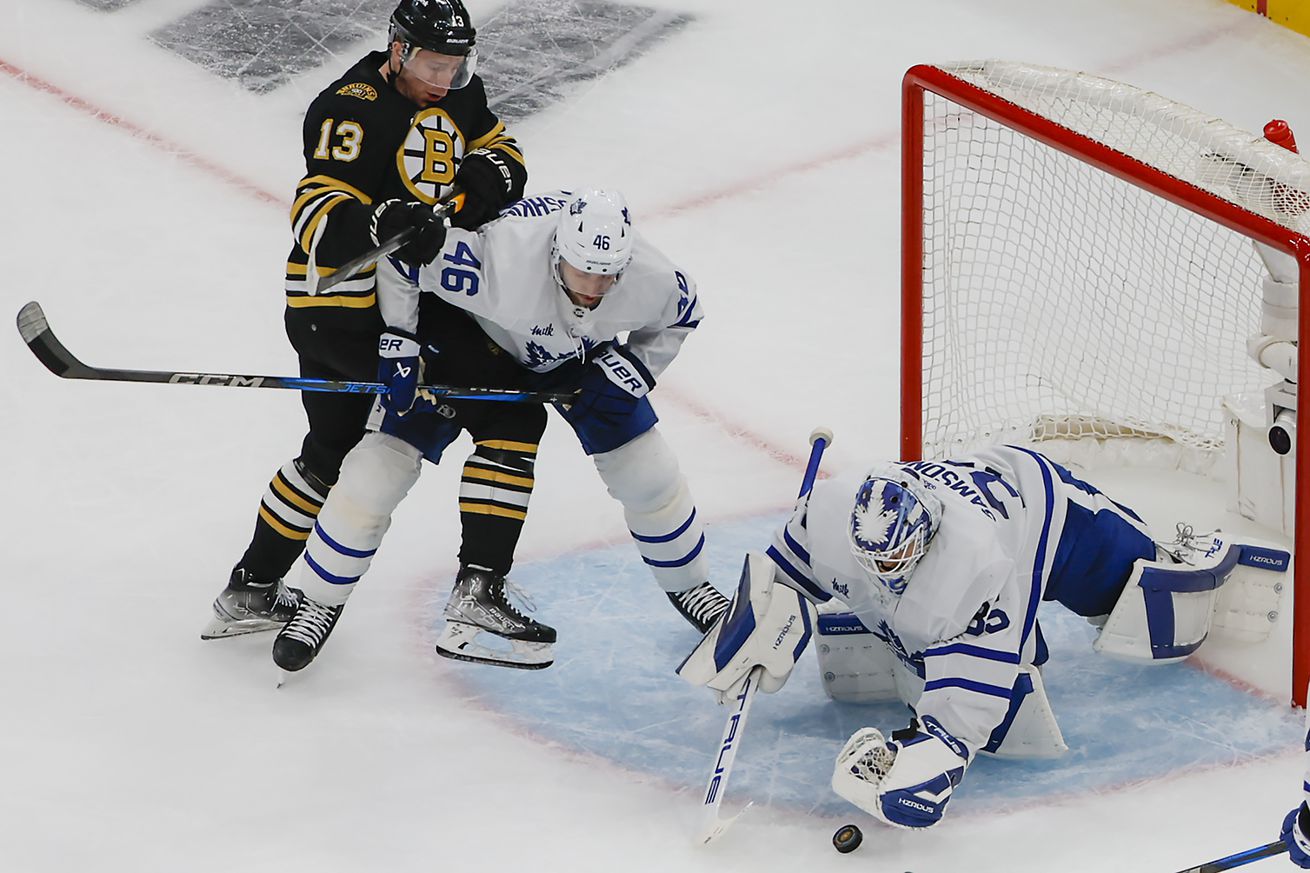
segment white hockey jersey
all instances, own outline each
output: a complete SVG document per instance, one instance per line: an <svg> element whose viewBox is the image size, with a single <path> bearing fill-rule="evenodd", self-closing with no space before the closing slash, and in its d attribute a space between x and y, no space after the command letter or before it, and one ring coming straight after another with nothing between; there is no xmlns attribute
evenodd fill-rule
<svg viewBox="0 0 1310 873"><path fill-rule="evenodd" d="M523 199L507 208L499 218L472 232L451 227L441 253L430 265L413 270L392 261L378 266L378 303L386 325L415 332L418 324L418 293L426 292L469 312L489 337L526 367L543 374L628 331L628 348L657 379L704 316L693 280L635 231L632 260L596 308L579 319L552 274L551 251L559 212L572 198L568 192L559 191Z"/></svg>
<svg viewBox="0 0 1310 873"><path fill-rule="evenodd" d="M942 524L899 598L863 571L852 554L847 529L863 474L842 475L816 484L807 500L802 500L768 552L782 572L779 577L819 602L838 597L894 652L902 672L898 687L915 689L905 699L921 716L930 715L976 754L1006 717L1021 665L1033 665L1040 645L1035 616L1057 558L1066 515L1075 504L1091 512L1124 510L1084 483L1062 479L1060 469L1038 453L1012 447L999 447L958 459L909 463L943 502Z"/></svg>

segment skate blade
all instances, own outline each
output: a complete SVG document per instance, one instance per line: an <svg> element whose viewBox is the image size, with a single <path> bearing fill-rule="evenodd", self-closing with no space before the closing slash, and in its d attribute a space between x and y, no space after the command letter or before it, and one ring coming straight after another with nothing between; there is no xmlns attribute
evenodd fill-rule
<svg viewBox="0 0 1310 873"><path fill-rule="evenodd" d="M435 647L438 654L450 659L515 669L534 670L543 669L553 664L553 646L549 643L527 642L505 638L483 628L448 620L445 629L437 641ZM510 650L492 649L477 640L484 636L502 644L510 644Z"/></svg>
<svg viewBox="0 0 1310 873"><path fill-rule="evenodd" d="M202 630L199 637L203 640L212 640L282 629L284 623L263 619L255 619L227 621L214 617Z"/></svg>

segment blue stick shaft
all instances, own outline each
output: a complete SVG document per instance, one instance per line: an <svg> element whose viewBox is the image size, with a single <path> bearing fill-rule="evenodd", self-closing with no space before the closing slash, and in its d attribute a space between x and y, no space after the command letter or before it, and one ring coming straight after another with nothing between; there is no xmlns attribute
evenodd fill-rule
<svg viewBox="0 0 1310 873"><path fill-rule="evenodd" d="M812 435L812 447L798 497L803 497L810 492L816 479L822 455L830 441L830 437L821 435Z"/></svg>
<svg viewBox="0 0 1310 873"><path fill-rule="evenodd" d="M1218 873L1238 867L1265 858L1280 854L1287 851L1287 846L1282 840L1278 840L1184 870L1178 873Z"/></svg>

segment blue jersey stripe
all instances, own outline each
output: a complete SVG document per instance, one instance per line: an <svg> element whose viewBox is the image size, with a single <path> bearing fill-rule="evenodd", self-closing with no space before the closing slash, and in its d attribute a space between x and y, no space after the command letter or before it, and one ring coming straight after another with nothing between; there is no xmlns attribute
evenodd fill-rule
<svg viewBox="0 0 1310 873"><path fill-rule="evenodd" d="M1045 458L1036 452L1021 447L1010 446L1031 456L1037 464L1042 474L1044 493L1044 517L1035 555L1031 584L1030 599L1025 617L1020 646L1021 652L1029 637L1036 619L1036 613L1042 594L1043 573L1050 536L1054 506L1054 499L1052 473Z"/></svg>
<svg viewBox="0 0 1310 873"><path fill-rule="evenodd" d="M809 552L805 549L793 538L785 526L782 532L784 542L790 550L807 565L813 566Z"/></svg>
<svg viewBox="0 0 1310 873"><path fill-rule="evenodd" d="M958 643L923 651L923 658L937 657L952 654L961 654L973 657L1005 663L1019 664L1021 660L1017 653L1009 652L1002 652L962 643Z"/></svg>
<svg viewBox="0 0 1310 873"><path fill-rule="evenodd" d="M823 591L802 573L797 570L781 553L775 546L770 546L766 551L766 555L773 560L776 565L802 590L809 594L813 598L820 602L826 602L833 596Z"/></svg>
<svg viewBox="0 0 1310 873"><path fill-rule="evenodd" d="M967 679L951 677L929 681L924 686L924 693L942 688L955 687L965 690L985 695L999 697L1008 700L1011 696L1011 690L1003 687L988 684Z"/></svg>

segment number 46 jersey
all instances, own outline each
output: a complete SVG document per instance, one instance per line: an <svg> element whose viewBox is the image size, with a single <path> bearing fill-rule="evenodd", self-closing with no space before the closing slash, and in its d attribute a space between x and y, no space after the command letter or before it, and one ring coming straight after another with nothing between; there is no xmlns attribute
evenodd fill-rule
<svg viewBox="0 0 1310 873"><path fill-rule="evenodd" d="M1109 614L1138 558L1154 558L1155 547L1142 520L1038 452L1004 445L955 459L904 463L940 498L943 508L940 527L899 597L862 569L852 554L847 531L863 475L844 475L816 484L808 500L802 500L767 552L780 569L779 578L821 602L837 597L890 649L903 673L912 673L908 684L923 690L907 701L920 716L931 715L974 753L983 747L1007 715L1022 665L1041 665L1048 655L1037 622L1037 608L1041 600L1055 600L1086 617Z"/></svg>
<svg viewBox="0 0 1310 873"><path fill-rule="evenodd" d="M544 374L569 361L583 360L592 349L627 332L627 348L657 379L704 316L693 280L634 230L633 256L618 280L592 311L572 307L555 277L552 252L560 211L573 199L569 192L558 191L518 201L475 232L451 228L440 255L428 266L415 268L393 260L379 268L379 305L387 325L423 335L418 323L419 293L428 293L471 314L488 336L530 370Z"/></svg>

